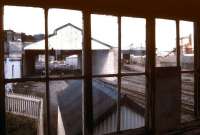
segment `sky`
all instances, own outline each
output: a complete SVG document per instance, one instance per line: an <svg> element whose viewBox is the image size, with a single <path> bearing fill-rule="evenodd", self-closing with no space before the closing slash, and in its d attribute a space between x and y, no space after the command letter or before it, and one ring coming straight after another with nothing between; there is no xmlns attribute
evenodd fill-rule
<svg viewBox="0 0 200 135"><path fill-rule="evenodd" d="M44 12L42 9L38 8L34 8L28 7L30 8L24 7L6 6L4 8L4 29L7 30L13 30L17 32L23 32L31 35L40 33L44 33L44 27Z"/></svg>
<svg viewBox="0 0 200 135"><path fill-rule="evenodd" d="M21 32L25 33L29 35L40 34L44 34L44 23L45 25L44 18L44 10L40 8L23 7L9 6L4 6L4 30L13 30L16 32ZM117 17L113 16L105 15L97 15L91 14L91 31L92 37L111 45L117 47L118 45L118 30ZM145 47L146 31L146 23L144 18L122 17L121 36L122 34L122 48L127 49L131 47ZM161 51L167 51L171 50L175 47L176 41L176 24L174 20L156 19L156 48ZM82 18L82 14L80 11L61 9L50 9L48 14L48 26L49 34L52 34L55 29L59 27L68 23L71 23L77 27L82 28L83 23ZM193 33L193 23L185 21L180 21L180 37L187 36Z"/></svg>
<svg viewBox="0 0 200 135"><path fill-rule="evenodd" d="M176 47L176 24L175 20L160 19L156 19L156 48L161 51L169 51ZM180 21L180 37L185 37L190 35L188 34L192 34L193 37L193 22L184 21Z"/></svg>

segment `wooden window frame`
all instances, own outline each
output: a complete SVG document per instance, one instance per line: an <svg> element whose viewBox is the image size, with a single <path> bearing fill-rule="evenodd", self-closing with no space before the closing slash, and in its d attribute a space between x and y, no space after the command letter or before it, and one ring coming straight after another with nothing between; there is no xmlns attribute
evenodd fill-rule
<svg viewBox="0 0 200 135"><path fill-rule="evenodd" d="M138 134L151 133L154 131L154 124L155 126L154 118L156 114L154 111L154 105L155 101L154 97L155 93L154 91L155 87L155 20L156 16L136 16L138 17L146 18L146 58L145 73L121 73L121 16L127 16L126 14L121 14L114 11L110 14L117 16L118 20L118 41L119 45L118 58L118 74L112 74L92 75L91 40L91 30L90 26L91 20L90 15L94 13L104 13L106 12L93 11L92 8L82 7L80 8L74 5L75 8L71 8L74 6L65 7L53 6L47 6L43 3L39 4L29 3L25 3L6 1L1 0L0 5L0 45L1 43L0 52L0 103L0 134L6 134L5 109L5 89L4 85L7 83L17 82L36 81L46 82L46 89L47 111L48 135L51 135L49 121L51 119L49 113L49 81L54 80L78 79L82 79L84 84L83 91L83 130L83 135L92 135L93 131L92 95L92 78L97 77L118 77L118 88L117 117L117 126L116 133L134 133ZM38 7L44 9L45 21L45 57L46 73L45 77L41 78L31 78L9 79L4 78L4 51L3 18L3 13L5 4L6 5L29 6L34 7ZM48 63L48 23L47 19L48 15L48 9L55 8L82 10L83 16L83 25L84 35L83 39L84 43L83 50L83 61L88 64L83 64L83 73L81 76L73 77L65 77L53 78L49 77L48 70L49 70ZM145 128L136 129L125 131L120 131L120 105L121 80L122 76L136 76L139 75L146 75L146 105L145 124ZM200 115L200 91L199 93L200 85L200 45L199 41L200 35L200 24L197 19L194 22L194 48L195 52L194 63L194 70L190 71L181 71L181 73L194 73L195 79L195 114L199 119ZM179 31L179 19L175 18L176 22L177 38L177 65L180 66L180 60ZM198 127L200 124L200 120L196 120L186 124L182 124L181 128L173 132L178 132L185 128L194 127ZM135 15L130 13L128 16L135 16Z"/></svg>

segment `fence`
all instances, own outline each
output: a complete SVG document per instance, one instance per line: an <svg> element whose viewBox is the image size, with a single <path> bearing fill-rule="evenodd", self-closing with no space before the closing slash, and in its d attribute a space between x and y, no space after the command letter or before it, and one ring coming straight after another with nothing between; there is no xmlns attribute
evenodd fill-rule
<svg viewBox="0 0 200 135"><path fill-rule="evenodd" d="M36 119L38 123L38 135L43 135L43 100L44 99L29 95L23 95L11 93L7 93L6 96L5 100L6 104L6 111L14 114L31 118Z"/></svg>

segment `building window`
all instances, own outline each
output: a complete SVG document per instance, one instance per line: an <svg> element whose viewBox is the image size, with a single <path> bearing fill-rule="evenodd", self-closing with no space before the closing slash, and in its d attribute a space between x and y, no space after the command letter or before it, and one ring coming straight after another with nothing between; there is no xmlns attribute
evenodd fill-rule
<svg viewBox="0 0 200 135"><path fill-rule="evenodd" d="M176 21L174 20L160 19L156 19L156 66L159 67L176 66L177 66L177 62L176 51L177 53L176 44Z"/></svg>
<svg viewBox="0 0 200 135"><path fill-rule="evenodd" d="M179 25L180 31L179 29L180 35L180 58L181 74L181 78L182 88L181 92L182 96L181 95L182 103L182 108L181 112L182 122L188 122L196 119L195 116L195 92L195 84L197 80L196 80L194 75L196 69L194 69L194 59L195 55L194 50L194 23L195 22L179 20Z"/></svg>
<svg viewBox="0 0 200 135"><path fill-rule="evenodd" d="M10 79L23 78L27 76L30 77L36 77L34 76L41 77L45 75L35 69L35 61L36 57L39 53L38 54L30 53L27 48L33 43L37 43L42 39L44 38L45 29L44 22L44 10L41 8L24 7L10 6L5 6L4 9L4 32L5 36L4 41L4 75L6 79ZM38 48L34 46L33 50L38 50Z"/></svg>
<svg viewBox="0 0 200 135"><path fill-rule="evenodd" d="M82 68L83 40L83 24L82 17L83 19L82 12L80 11L73 10L59 9L49 9L48 14L48 29L49 33L48 42L49 57L53 59L49 59L49 73L50 77L58 77L77 76L81 76L82 74ZM45 46L44 42L43 41L43 46Z"/></svg>
<svg viewBox="0 0 200 135"><path fill-rule="evenodd" d="M6 128L2 128L5 133L13 135L15 130L18 134L29 133L30 135L41 134L47 134L51 133L60 135L67 134L75 135L80 134L86 134L90 132L95 135L106 134L118 132L135 131L135 129L140 129L142 133L146 127L148 131L153 121L153 117L154 95L151 88L154 85L150 79L156 76L152 71L157 67L180 67L181 80L181 123L190 122L196 119L198 100L197 92L198 88L197 84L197 77L198 73L195 64L196 52L194 26L194 22L179 20L173 20L158 18L153 18L155 26L151 25L155 32L150 31L149 26L149 18L141 17L142 18L116 14L102 14L99 12L72 9L50 8L40 8L3 5L3 20L1 24L5 24L2 29L4 37L2 40L3 48L0 49L2 60L1 66L3 73L1 77L3 85L2 90L6 93L0 95L0 99L4 100L5 104L0 106L0 108L6 108L0 113L1 119L4 113L6 114ZM17 127L17 123L25 125L23 129ZM148 33L154 33L149 38ZM155 57L150 55L155 53ZM155 45L157 47L150 48Z"/></svg>

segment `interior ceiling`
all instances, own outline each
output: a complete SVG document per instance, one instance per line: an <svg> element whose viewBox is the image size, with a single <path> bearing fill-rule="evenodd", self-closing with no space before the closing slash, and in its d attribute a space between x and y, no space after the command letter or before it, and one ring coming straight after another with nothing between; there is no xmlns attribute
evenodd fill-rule
<svg viewBox="0 0 200 135"><path fill-rule="evenodd" d="M198 0L4 0L5 3L12 5L25 5L29 6L30 5L41 6L43 7L47 5L53 7L67 8L84 9L90 10L91 9L94 11L99 11L107 13L118 14L118 13L123 14L127 14L139 16L146 16L167 17L173 17L189 19L196 19L200 18L200 1Z"/></svg>

